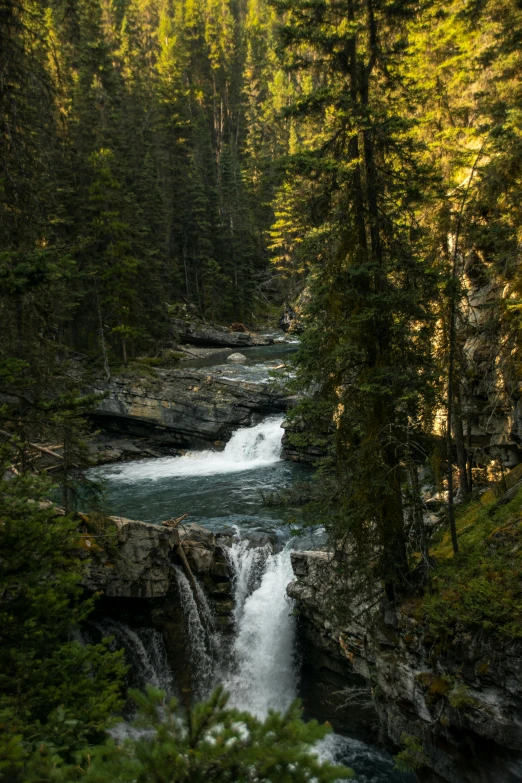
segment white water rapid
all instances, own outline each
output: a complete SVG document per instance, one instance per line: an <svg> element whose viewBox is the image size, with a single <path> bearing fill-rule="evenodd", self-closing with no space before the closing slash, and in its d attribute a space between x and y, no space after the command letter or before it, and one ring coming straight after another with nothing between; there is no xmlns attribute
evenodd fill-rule
<svg viewBox="0 0 522 783"><path fill-rule="evenodd" d="M280 461L283 417L271 417L254 426L241 428L235 431L222 452L208 450L204 451L192 451L180 457L159 458L134 462L103 469L101 475L109 476L111 480L130 483L145 480L155 480L171 477L180 477L207 476L245 471L269 466Z"/></svg>
<svg viewBox="0 0 522 783"><path fill-rule="evenodd" d="M297 682L294 647L295 639L295 621L292 611L292 606L286 595L286 588L293 575L290 559L290 547L285 547L284 551L268 556L259 587L246 597L245 581L240 578L236 580L235 601L236 633L233 646L232 664L222 677L225 686L230 694L231 704L240 709L247 710L261 718L265 717L269 709L286 710L297 695ZM247 569L251 568L252 556L247 554Z"/></svg>

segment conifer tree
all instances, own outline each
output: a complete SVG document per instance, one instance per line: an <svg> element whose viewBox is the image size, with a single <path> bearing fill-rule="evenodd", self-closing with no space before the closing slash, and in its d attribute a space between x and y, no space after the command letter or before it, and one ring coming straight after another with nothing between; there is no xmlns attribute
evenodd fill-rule
<svg viewBox="0 0 522 783"><path fill-rule="evenodd" d="M316 245L312 263L311 302L298 365L302 388L315 387L321 419L326 411L336 431L334 463L321 473L327 488L320 501L321 517L343 553L354 548L360 564L371 562L373 573L384 581L390 598L407 587L408 571L403 504L405 447L420 451L419 438L430 423L434 379L430 340L433 318L429 307L436 293L429 242L419 217L429 204L430 178L404 118L404 98L399 59L406 41L405 20L415 11L408 1L390 6L377 0L347 0L343 2L274 3L287 20L281 33L289 68L303 73L302 92L289 111L304 124L308 139L291 163L292 169L309 178L312 187L307 212L309 246ZM307 402L302 414L311 409Z"/></svg>
<svg viewBox="0 0 522 783"><path fill-rule="evenodd" d="M45 746L41 750L41 758L36 757L28 780L71 782L78 779L91 783L125 783L130 780L145 780L157 783L200 783L211 780L221 783L241 781L256 783L285 783L290 779L299 783L332 783L353 777L352 771L319 759L312 746L326 735L329 729L314 722L302 723L298 704L294 704L282 715L272 711L264 721L229 707L227 695L219 687L206 702L195 705L188 715L180 715L176 700L166 702L163 693L149 686L146 694L132 693L141 710L137 723L148 731L141 738L130 740L119 746L112 742L93 748L79 755L76 766L59 766L58 759L47 759Z"/></svg>
<svg viewBox="0 0 522 783"><path fill-rule="evenodd" d="M0 619L2 627L2 644L0 648L0 720L2 727L0 746L0 763L8 780L16 780L23 760L43 742L60 751L63 758L101 737L121 703L121 685L125 668L121 651L113 654L105 644L85 646L75 639L75 634L94 606L92 599L85 600L79 583L85 567L80 558L82 540L77 530L77 521L61 514L46 499L49 492L49 483L28 474L22 474L8 480L0 479L0 549ZM13 449L4 445L2 452L2 474L13 458Z"/></svg>

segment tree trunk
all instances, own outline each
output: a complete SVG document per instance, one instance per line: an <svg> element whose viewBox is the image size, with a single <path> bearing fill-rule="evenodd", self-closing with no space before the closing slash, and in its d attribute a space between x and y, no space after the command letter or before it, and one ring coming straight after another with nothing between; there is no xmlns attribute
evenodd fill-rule
<svg viewBox="0 0 522 783"><path fill-rule="evenodd" d="M96 288L95 286L97 308L99 324L100 336L100 341L102 352L104 367L104 371L106 376L107 382L110 382L110 370L103 327L103 322L99 297L97 281L96 282Z"/></svg>
<svg viewBox="0 0 522 783"><path fill-rule="evenodd" d="M468 412L467 419L467 465L468 487L469 493L471 494L473 488L472 469L472 461L473 463L472 449L471 416Z"/></svg>
<svg viewBox="0 0 522 783"><path fill-rule="evenodd" d="M469 496L469 490L467 468L467 457L464 439L463 423L459 411L456 410L453 419L453 433L455 440L457 459L457 463L459 474L459 480L461 493L464 499Z"/></svg>
<svg viewBox="0 0 522 783"><path fill-rule="evenodd" d="M453 376L454 354L454 302L452 296L452 301L450 305L451 314L450 319L450 345L447 406L447 471L448 495L448 515L453 551L456 555L459 550L456 529L453 492L454 492L453 479L453 450L452 446L453 408Z"/></svg>

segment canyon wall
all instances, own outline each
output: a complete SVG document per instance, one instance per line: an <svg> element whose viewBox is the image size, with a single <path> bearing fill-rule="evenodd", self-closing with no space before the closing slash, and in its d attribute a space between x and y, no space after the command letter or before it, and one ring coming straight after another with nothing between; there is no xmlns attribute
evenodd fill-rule
<svg viewBox="0 0 522 783"><path fill-rule="evenodd" d="M368 701L368 694L378 713L383 740L389 739L398 747L412 741L418 749L420 764L417 774L421 783L513 783L522 779L522 642L501 643L498 638L478 634L471 636L459 646L445 649L430 639L429 633L415 618L407 603L399 608L392 608L378 590L370 595L359 590L346 608L345 617L340 616L337 578L329 555L324 552L295 552L291 557L296 580L288 586L288 594L294 599L299 619L299 634L309 662L309 677L327 684L341 671L345 673L345 701L352 701L352 710L359 712L359 700Z"/></svg>

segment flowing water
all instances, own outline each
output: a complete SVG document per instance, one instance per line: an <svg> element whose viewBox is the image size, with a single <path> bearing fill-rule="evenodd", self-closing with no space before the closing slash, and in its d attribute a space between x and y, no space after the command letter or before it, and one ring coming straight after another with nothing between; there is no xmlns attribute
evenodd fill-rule
<svg viewBox="0 0 522 783"><path fill-rule="evenodd" d="M225 527L235 527L279 534L283 527L281 509L267 508L264 499L268 495L290 486L297 480L306 480L311 476L308 468L281 460L282 416L269 418L254 427L237 429L222 452L209 451L189 452L184 456L151 459L95 469L89 472L93 478L105 480L107 505L113 513L150 522L157 522L189 513L189 522L197 522L212 530L221 530Z"/></svg>
<svg viewBox="0 0 522 783"><path fill-rule="evenodd" d="M234 633L231 645L224 644L214 625L211 611L203 589L199 585L197 603L183 570L174 566L197 678L194 687L197 698L205 697L217 682L225 683L233 705L263 717L270 708L284 711L298 695L299 669L295 646L295 620L285 588L293 577L290 557L292 548L313 548L314 542L289 539L281 509L265 507L264 497L310 475L308 469L281 461L282 417L270 417L257 426L236 430L223 452L192 452L182 457L147 460L92 471L105 479L111 512L153 522L190 512L189 521L198 522L212 529L233 532L233 538L226 554L232 581ZM375 748L351 738L332 734L317 748L320 756L354 767L359 783L402 783L412 779L396 772L391 758ZM153 630L145 639L145 630L134 631L111 621L104 627L140 661L143 680L173 688L165 669L166 657L157 655L158 639ZM275 547L252 536L252 530L279 535L279 545Z"/></svg>
<svg viewBox="0 0 522 783"><path fill-rule="evenodd" d="M94 629L104 638L113 637L113 648L118 649L125 648L127 662L130 666L129 684L135 687L143 688L149 684L164 691L169 695L173 694L174 688L172 674L168 665L167 656L161 632L151 628L131 628L127 625L113 619L105 618L93 624Z"/></svg>
<svg viewBox="0 0 522 783"><path fill-rule="evenodd" d="M191 664L198 673L197 679L193 684L193 689L196 699L204 699L209 693L213 685L218 647L212 621L211 611L203 591L198 583L197 586L199 607L196 601L191 586L181 567L174 566L177 585L185 617L190 644L191 658Z"/></svg>
<svg viewBox="0 0 522 783"><path fill-rule="evenodd" d="M269 346L261 346L248 348L228 349L218 352L207 358L198 358L183 360L179 365L183 367L202 369L207 368L211 369L213 374L217 374L226 379L242 381L259 384L264 383L275 377L290 373L289 360L295 352L298 346L298 340L289 338ZM226 357L235 352L240 352L245 358L242 363L228 362Z"/></svg>
<svg viewBox="0 0 522 783"><path fill-rule="evenodd" d="M221 677L235 707L248 711L262 719L270 708L280 711L287 709L297 695L298 672L295 663L295 621L292 611L292 606L286 595L286 587L293 577L290 559L290 543L282 551L267 557L259 587L246 597L241 580L237 580L234 597L236 608L236 630L232 654L232 665L222 670Z"/></svg>

